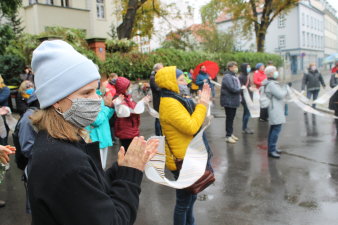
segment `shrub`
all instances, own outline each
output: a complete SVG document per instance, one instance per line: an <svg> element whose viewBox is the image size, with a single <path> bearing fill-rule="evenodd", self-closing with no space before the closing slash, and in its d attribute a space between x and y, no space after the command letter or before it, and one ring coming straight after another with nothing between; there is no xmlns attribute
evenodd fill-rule
<svg viewBox="0 0 338 225"><path fill-rule="evenodd" d="M25 65L25 63L24 59L17 55L8 55L10 54L6 55L0 56L0 73L3 77L4 80L7 85L19 85L21 81L20 80L20 74L23 73L23 69Z"/></svg>
<svg viewBox="0 0 338 225"><path fill-rule="evenodd" d="M100 72L103 74L107 74L114 72L122 76L128 77L130 79L134 80L139 78L142 79L148 79L153 67L155 63L161 62L166 66L174 65L183 70L187 71L191 68L195 68L200 63L204 61L209 60L217 62L221 69L225 68L228 61L236 61L239 65L242 63L249 63L253 67L259 62L267 63L268 61L272 61L278 68L283 64L281 57L277 55L264 53L252 53L248 52L230 53L219 53L211 54L203 52L193 52L171 49L158 49L157 51L145 54L139 53L115 53L107 54L106 61L100 65Z"/></svg>
<svg viewBox="0 0 338 225"><path fill-rule="evenodd" d="M137 45L134 41L126 39L123 39L119 40L116 39L112 40L106 40L106 51L110 53L120 52L124 53L129 52L134 48L138 46Z"/></svg>

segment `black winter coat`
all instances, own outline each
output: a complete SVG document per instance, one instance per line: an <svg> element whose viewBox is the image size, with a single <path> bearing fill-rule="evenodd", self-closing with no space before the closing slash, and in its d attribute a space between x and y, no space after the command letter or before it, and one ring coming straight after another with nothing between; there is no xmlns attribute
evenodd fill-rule
<svg viewBox="0 0 338 225"><path fill-rule="evenodd" d="M142 179L143 173L139 170L127 167L119 167L115 164L105 172L102 169L100 159L99 146L98 142L87 144L83 141L79 142L68 142L52 138L44 131L40 131L37 136L33 149L33 153L28 172L28 191L32 212L32 225L113 225L121 224L126 225L133 224L136 218L139 201L140 187Z"/></svg>
<svg viewBox="0 0 338 225"><path fill-rule="evenodd" d="M329 109L334 110L337 108L338 108L338 91L336 91L334 95L330 98L329 107ZM330 87L333 88L337 86L338 84L338 77L336 77L336 74L332 74L331 76L330 83Z"/></svg>
<svg viewBox="0 0 338 225"><path fill-rule="evenodd" d="M324 88L325 86L324 80L321 74L318 70L312 71L313 70L308 70L308 73L305 73L302 80L302 90L305 90L305 85L308 91L320 90L320 85L321 83Z"/></svg>
<svg viewBox="0 0 338 225"><path fill-rule="evenodd" d="M240 101L241 87L239 82L238 79L233 72L227 71L226 72L223 77L222 81L221 92L220 105L223 107L236 108L240 106Z"/></svg>

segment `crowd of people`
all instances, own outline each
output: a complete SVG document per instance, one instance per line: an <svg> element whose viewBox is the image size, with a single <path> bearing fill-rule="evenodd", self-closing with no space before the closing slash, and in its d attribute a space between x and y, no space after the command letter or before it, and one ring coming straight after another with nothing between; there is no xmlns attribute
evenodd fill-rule
<svg viewBox="0 0 338 225"><path fill-rule="evenodd" d="M165 136L166 167L177 181L180 169L190 142L201 129L207 115L212 100L216 95L215 79L211 78L205 65L200 66L197 77L193 77L194 69L184 72L174 66L165 66L161 63L155 64L149 81L153 97L147 95L137 102L132 97L133 88L131 81L114 73L109 74L106 81L102 82L97 66L91 61L76 51L67 42L56 40L43 42L33 53L32 70L27 67L17 94L17 108L20 118L13 133L13 140L16 150L8 146L8 138L9 128L6 122L8 99L10 92L1 77L0 82L0 112L6 128L6 135L0 137L0 160L4 165L9 163L9 154L16 154L16 162L19 168L23 170L23 179L27 188L27 212L32 214L32 224L133 224L136 218L143 174L146 164L156 154L159 143L157 139L145 140L140 129L141 115L152 100L154 110L158 112L160 118L155 118L154 133L158 136ZM286 121L287 109L286 101L288 93L286 84L280 82L278 70L270 61L266 67L263 63L258 63L253 72L249 63L244 63L238 66L237 62L231 61L225 66L220 89L220 105L225 109L225 143L236 144L239 139L234 133L234 120L239 107L243 105L242 126L242 133L249 135L255 133L248 125L251 114L243 92L246 88L251 98L256 90L265 98L266 104L261 104L259 121L270 123L270 128L267 137L267 157L280 158L281 152L277 145L282 126ZM197 195L186 189L177 189L173 220L174 225L193 225L195 222L193 210ZM317 99L321 84L325 89L325 83L315 64L310 64L308 72L304 74L302 90L307 89L307 97ZM118 140L119 145L118 160L111 167L108 158L108 151ZM207 169L212 170L211 160L212 154L206 135L203 133L203 142L208 154ZM338 117L338 91L330 99L330 109L334 110ZM334 89L338 84L337 62L331 76L330 85ZM0 201L0 207L6 204Z"/></svg>

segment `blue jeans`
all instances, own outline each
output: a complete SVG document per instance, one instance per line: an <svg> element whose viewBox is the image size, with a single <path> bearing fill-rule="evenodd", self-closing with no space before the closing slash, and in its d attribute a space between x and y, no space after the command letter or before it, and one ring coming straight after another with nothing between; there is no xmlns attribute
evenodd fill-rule
<svg viewBox="0 0 338 225"><path fill-rule="evenodd" d="M242 125L242 129L243 131L247 129L248 128L248 124L250 116L250 113L246 104L242 104L243 106L244 111L243 112Z"/></svg>
<svg viewBox="0 0 338 225"><path fill-rule="evenodd" d="M279 125L271 125L270 128L268 138L268 152L271 153L276 151L277 150L276 148L279 134L280 134L282 126L282 124L277 124Z"/></svg>
<svg viewBox="0 0 338 225"><path fill-rule="evenodd" d="M311 100L311 97L313 97L313 101L317 99L318 98L319 90L315 90L311 91L307 91L307 98ZM315 108L316 108L316 104L313 104L312 107Z"/></svg>
<svg viewBox="0 0 338 225"><path fill-rule="evenodd" d="M195 202L197 198L197 195L191 193L183 189L176 189L176 203L174 213L174 225L195 225L195 220L193 214L193 207ZM175 179L177 179L179 174L179 171L171 171L174 175Z"/></svg>

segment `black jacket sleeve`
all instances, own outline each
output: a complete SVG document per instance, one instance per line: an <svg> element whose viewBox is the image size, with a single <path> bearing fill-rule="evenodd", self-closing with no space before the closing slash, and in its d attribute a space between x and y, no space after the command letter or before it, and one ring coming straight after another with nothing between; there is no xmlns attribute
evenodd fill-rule
<svg viewBox="0 0 338 225"><path fill-rule="evenodd" d="M53 198L58 199L51 204L51 210L60 224L69 225L116 225L128 225L133 224L136 219L137 211L139 202L140 186L143 174L141 171L127 167L115 167L116 171L114 180L110 180L110 190L103 190L102 185L94 171L87 167L83 167L65 175L54 193Z"/></svg>
<svg viewBox="0 0 338 225"><path fill-rule="evenodd" d="M307 83L308 76L305 72L302 80L302 86L301 90L305 90L305 85L306 87Z"/></svg>
<svg viewBox="0 0 338 225"><path fill-rule="evenodd" d="M161 90L158 86L155 81L155 75L151 75L150 78L150 86L152 90L160 91Z"/></svg>
<svg viewBox="0 0 338 225"><path fill-rule="evenodd" d="M337 79L335 78L335 74L332 74L331 76L330 83L330 87L333 88L338 85Z"/></svg>
<svg viewBox="0 0 338 225"><path fill-rule="evenodd" d="M319 78L321 83L323 87L326 87L323 77L320 73L319 76Z"/></svg>
<svg viewBox="0 0 338 225"><path fill-rule="evenodd" d="M6 105L4 103L7 101L10 95L10 89L7 87L3 87L5 88L0 89L0 105L2 106Z"/></svg>

